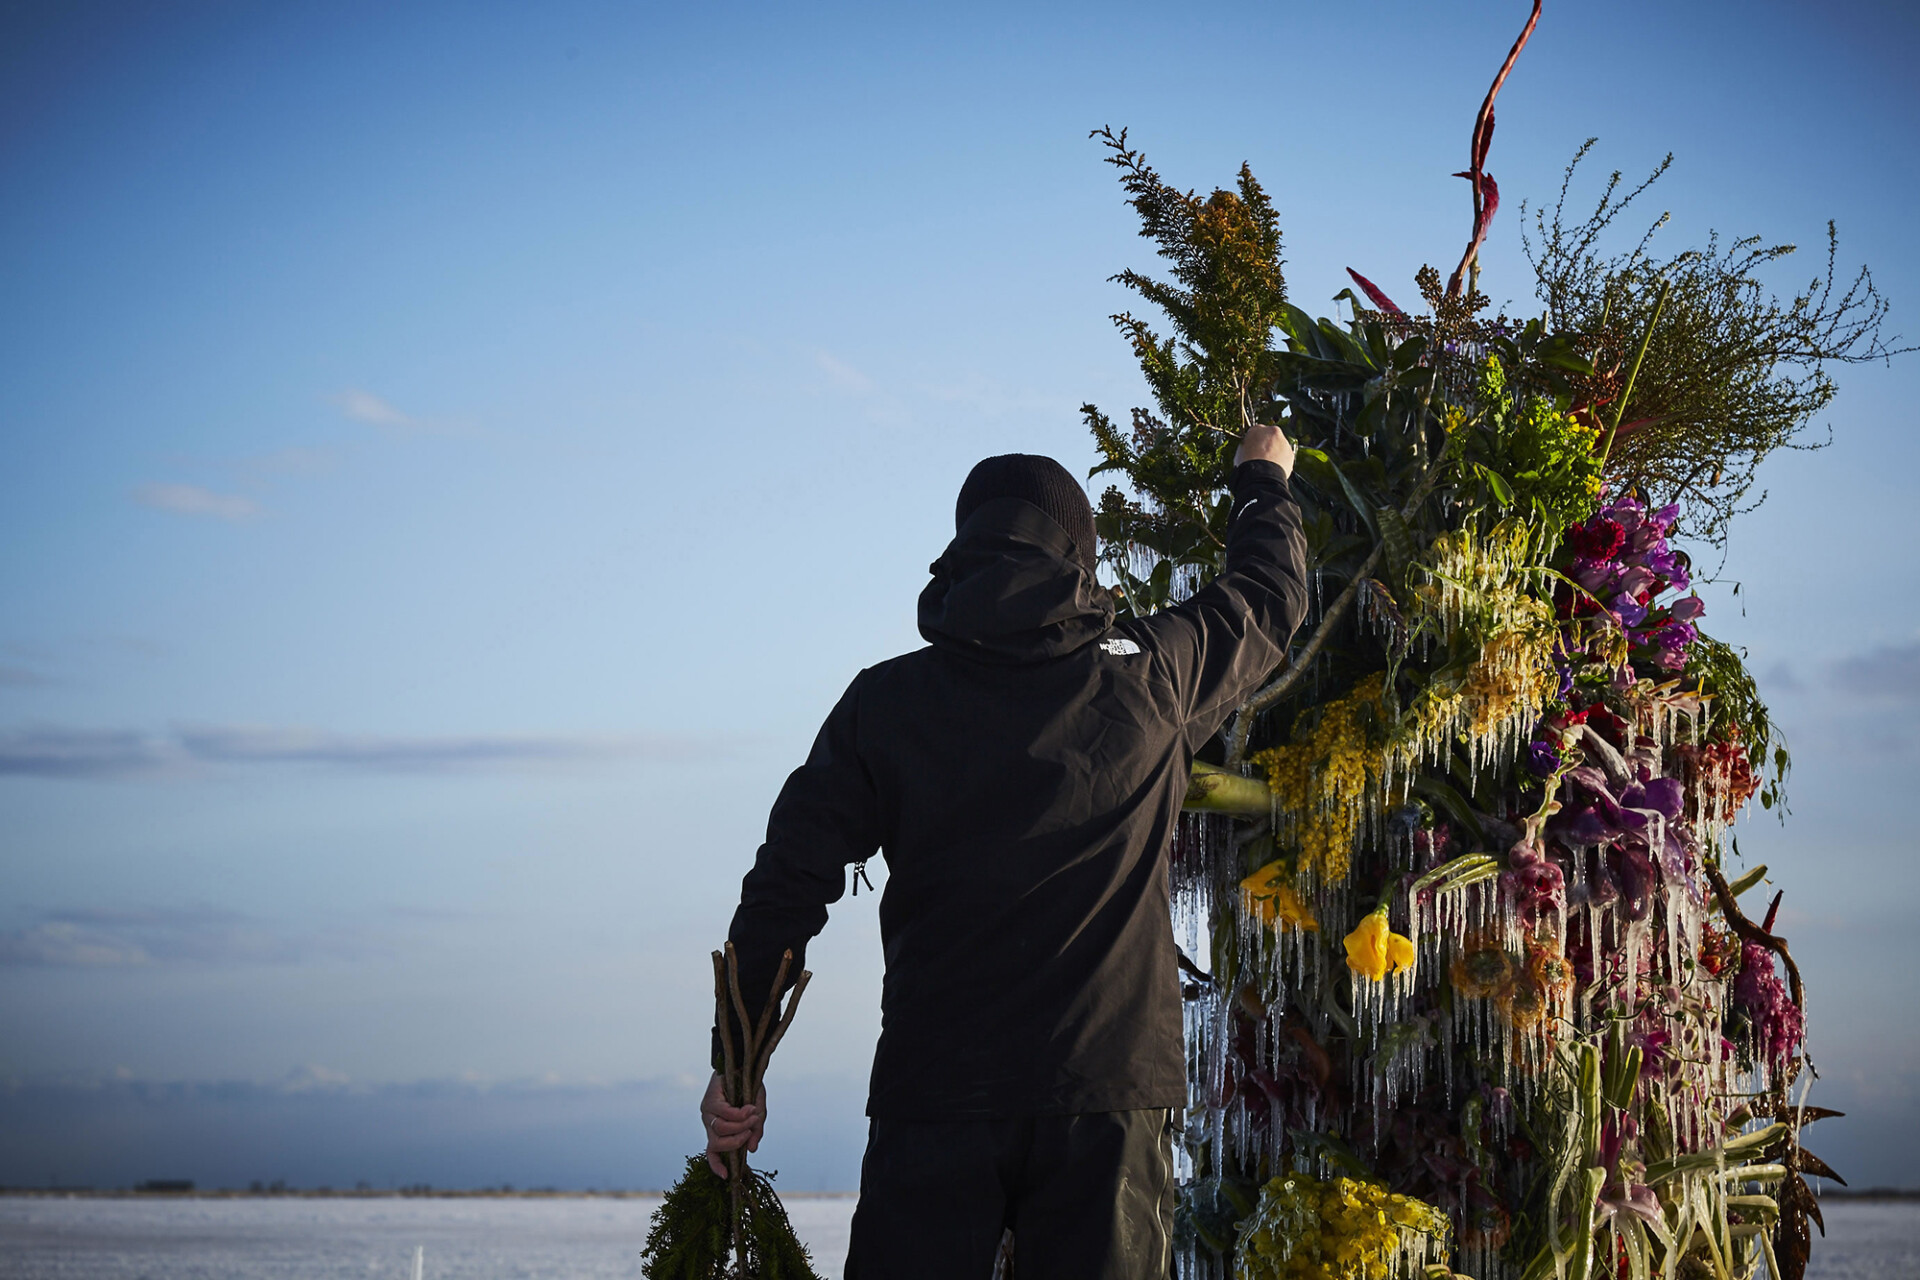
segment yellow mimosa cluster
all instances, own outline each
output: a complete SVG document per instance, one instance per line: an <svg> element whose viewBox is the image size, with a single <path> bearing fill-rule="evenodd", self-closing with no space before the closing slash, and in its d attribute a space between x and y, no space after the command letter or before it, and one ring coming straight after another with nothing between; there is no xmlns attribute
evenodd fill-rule
<svg viewBox="0 0 1920 1280"><path fill-rule="evenodd" d="M1295 1173L1267 1182L1239 1241L1234 1275L1242 1280L1389 1280L1404 1268L1403 1258L1411 1254L1425 1255L1443 1248L1451 1228L1445 1213L1422 1201L1390 1192L1383 1186L1342 1177L1326 1181Z"/></svg>

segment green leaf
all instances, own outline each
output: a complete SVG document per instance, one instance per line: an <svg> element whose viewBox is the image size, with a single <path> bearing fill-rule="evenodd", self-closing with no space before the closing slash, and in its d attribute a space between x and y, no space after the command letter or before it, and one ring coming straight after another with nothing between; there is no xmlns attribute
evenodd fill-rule
<svg viewBox="0 0 1920 1280"><path fill-rule="evenodd" d="M1339 483L1342 491L1354 513L1362 520L1371 535L1377 540L1382 536L1373 514L1374 510L1373 505L1365 498L1340 466L1329 460Z"/></svg>
<svg viewBox="0 0 1920 1280"><path fill-rule="evenodd" d="M1592 362L1571 349L1565 339L1544 341L1536 351L1537 358L1546 363L1576 374L1589 377L1597 376L1598 371Z"/></svg>
<svg viewBox="0 0 1920 1280"><path fill-rule="evenodd" d="M1352 364L1371 370L1374 364L1368 350L1331 320L1323 318L1319 321L1318 328L1326 337L1339 357Z"/></svg>
<svg viewBox="0 0 1920 1280"><path fill-rule="evenodd" d="M1401 343L1393 352L1390 363L1394 370L1403 372L1412 370L1419 366L1420 362L1426 351L1428 343L1424 336L1416 335Z"/></svg>
<svg viewBox="0 0 1920 1280"><path fill-rule="evenodd" d="M1330 497L1339 491L1339 481L1337 471L1328 454L1319 449L1310 447L1297 447L1296 451L1295 474L1304 478L1316 489Z"/></svg>
<svg viewBox="0 0 1920 1280"><path fill-rule="evenodd" d="M1456 857L1425 873L1409 887L1409 895L1417 895L1432 887L1438 893L1466 887L1499 874L1501 867L1498 859L1486 853L1473 853Z"/></svg>
<svg viewBox="0 0 1920 1280"><path fill-rule="evenodd" d="M1471 834L1475 843L1485 844L1485 834L1470 805L1450 784L1421 773L1412 781L1412 789L1442 808L1456 821Z"/></svg>
<svg viewBox="0 0 1920 1280"><path fill-rule="evenodd" d="M1513 486L1507 483L1507 478L1491 467L1475 462L1473 468L1487 484L1488 489L1493 490L1493 499L1505 508L1513 505Z"/></svg>
<svg viewBox="0 0 1920 1280"><path fill-rule="evenodd" d="M1417 555L1412 531L1398 509L1389 505L1374 509L1374 522L1387 553L1389 582L1396 591L1404 585L1407 569Z"/></svg>
<svg viewBox="0 0 1920 1280"><path fill-rule="evenodd" d="M1759 883L1766 875L1768 868L1764 863L1743 874L1729 885L1730 895L1736 898ZM1718 900L1711 904L1711 909L1718 909Z"/></svg>

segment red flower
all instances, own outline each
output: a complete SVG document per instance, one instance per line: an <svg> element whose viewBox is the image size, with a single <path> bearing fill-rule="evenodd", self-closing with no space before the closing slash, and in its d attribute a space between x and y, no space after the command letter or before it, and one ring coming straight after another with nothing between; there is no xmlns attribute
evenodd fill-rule
<svg viewBox="0 0 1920 1280"><path fill-rule="evenodd" d="M1597 561L1610 560L1625 547L1626 533L1622 525L1612 518L1602 515L1582 524L1569 527L1566 540L1578 556Z"/></svg>

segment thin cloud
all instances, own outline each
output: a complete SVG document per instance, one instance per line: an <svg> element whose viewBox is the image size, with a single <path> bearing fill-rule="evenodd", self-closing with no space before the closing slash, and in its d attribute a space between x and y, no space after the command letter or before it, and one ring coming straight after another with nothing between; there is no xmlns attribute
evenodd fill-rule
<svg viewBox="0 0 1920 1280"><path fill-rule="evenodd" d="M68 729L39 726L0 734L0 775L79 779L124 778L162 773L179 767L183 763L181 751L171 743L134 731Z"/></svg>
<svg viewBox="0 0 1920 1280"><path fill-rule="evenodd" d="M388 428L399 429L415 428L420 425L414 417L403 412L382 398L364 390L348 389L334 398L346 416L354 420Z"/></svg>
<svg viewBox="0 0 1920 1280"><path fill-rule="evenodd" d="M118 779L192 774L215 766L300 766L383 774L516 771L631 758L670 759L712 755L722 745L713 740L671 736L497 735L401 736L333 733L309 728L204 725L182 727L162 736L124 730L90 730L37 726L0 734L0 775L74 779Z"/></svg>
<svg viewBox="0 0 1920 1280"><path fill-rule="evenodd" d="M325 475L335 470L336 459L332 453L323 450L292 446L245 459L238 464L239 470L251 476L298 475Z"/></svg>
<svg viewBox="0 0 1920 1280"><path fill-rule="evenodd" d="M1831 673L1834 686L1845 692L1874 700L1906 702L1920 700L1920 641L1911 641L1904 644L1882 646L1844 659L1835 664Z"/></svg>
<svg viewBox="0 0 1920 1280"><path fill-rule="evenodd" d="M486 735L431 737L407 737L338 734L309 729L214 726L183 729L177 738L190 757L211 763L267 763L321 765L379 772L411 772L513 767L613 758L642 754L659 754L660 744L640 740L578 736Z"/></svg>
<svg viewBox="0 0 1920 1280"><path fill-rule="evenodd" d="M828 352L822 350L815 353L815 363L837 387L850 392L863 395L872 391L874 384L868 376L852 366L838 359Z"/></svg>
<svg viewBox="0 0 1920 1280"><path fill-rule="evenodd" d="M149 507L182 515L207 516L235 522L249 520L260 514L260 505L252 499L240 495L222 494L194 485L162 483L140 485L133 494L136 500Z"/></svg>
<svg viewBox="0 0 1920 1280"><path fill-rule="evenodd" d="M124 910L72 909L46 912L33 924L0 933L0 967L87 968L140 968L168 965L224 966L297 963L317 959L361 956L375 949L357 935L340 933L287 933L253 917L214 907L128 909Z"/></svg>

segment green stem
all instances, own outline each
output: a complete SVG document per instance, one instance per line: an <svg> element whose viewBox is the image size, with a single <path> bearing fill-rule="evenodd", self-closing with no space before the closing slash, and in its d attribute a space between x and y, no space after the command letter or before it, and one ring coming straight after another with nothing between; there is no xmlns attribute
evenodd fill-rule
<svg viewBox="0 0 1920 1280"><path fill-rule="evenodd" d="M1265 781L1196 761L1191 767L1190 783L1182 807L1189 811L1218 813L1247 818L1269 816L1272 808L1272 793Z"/></svg>
<svg viewBox="0 0 1920 1280"><path fill-rule="evenodd" d="M1629 374L1603 448L1601 463L1603 472L1622 421L1642 364L1672 287L1672 280L1666 280L1659 295Z"/></svg>

